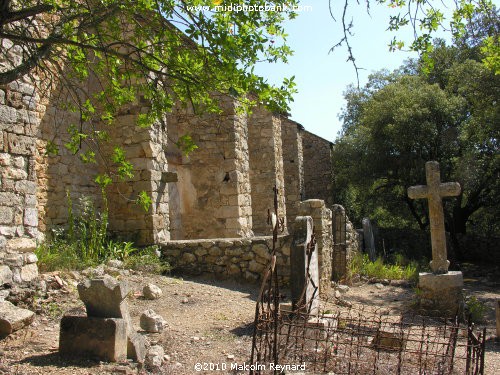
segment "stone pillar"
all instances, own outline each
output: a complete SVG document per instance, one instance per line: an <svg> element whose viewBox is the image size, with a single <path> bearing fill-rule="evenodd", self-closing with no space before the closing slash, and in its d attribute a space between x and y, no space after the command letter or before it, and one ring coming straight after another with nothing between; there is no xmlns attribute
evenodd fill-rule
<svg viewBox="0 0 500 375"><path fill-rule="evenodd" d="M271 228L267 223L268 209L273 209L274 205L273 200L274 198L273 189L275 185L278 190L278 216L285 219L284 174L280 118L260 106L254 109L248 120L249 141L248 141L250 160L250 176L252 199L253 230L255 234L264 235L271 235Z"/></svg>
<svg viewBox="0 0 500 375"><path fill-rule="evenodd" d="M220 97L223 114L213 115L209 114L197 115L189 108L176 107L167 119L170 144L164 149L168 160L168 171L177 174L177 182L169 184L170 235L172 240L214 238L248 237L252 235L252 219L249 174L248 133L246 116L237 113L237 103L230 99ZM190 135L197 149L187 155L173 142L185 135Z"/></svg>
<svg viewBox="0 0 500 375"><path fill-rule="evenodd" d="M299 214L302 216L312 216L314 227L314 232L318 247L319 276L320 290L320 294L323 296L327 294L331 286L332 268L332 252L333 248L332 227L332 214L331 210L325 207L324 201L317 199L312 199L299 203Z"/></svg>
<svg viewBox="0 0 500 375"><path fill-rule="evenodd" d="M302 136L303 147L305 196L304 199L323 199L329 207L333 204L333 176L331 156L332 143L318 136L307 131L303 131Z"/></svg>
<svg viewBox="0 0 500 375"><path fill-rule="evenodd" d="M299 309L307 312L316 316L319 312L319 280L318 257L318 246L317 242L311 247L312 236L313 232L313 219L309 216L298 216L295 221L293 239L291 247L291 274L290 285L293 310Z"/></svg>
<svg viewBox="0 0 500 375"><path fill-rule="evenodd" d="M36 164L37 152L36 145L41 119L44 115L46 109L45 104L36 91L32 77L27 76L0 87L0 268L1 272L0 279L8 284L15 282L30 281L37 277L36 257L33 253L39 236L38 227L38 213ZM20 61L23 53L19 46L14 46L12 42L4 38L0 42L0 47L7 58L0 61L0 65L7 66L13 61Z"/></svg>
<svg viewBox="0 0 500 375"><path fill-rule="evenodd" d="M287 227L292 228L296 216L298 216L299 208L299 203L303 200L304 194L304 170L303 163L302 134L303 128L300 124L281 116L281 131L283 143L283 154L285 203L286 207Z"/></svg>
<svg viewBox="0 0 500 375"><path fill-rule="evenodd" d="M124 181L116 180L107 190L109 213L109 230L122 238L136 241L139 245L148 245L169 240L170 236L169 229L168 183L175 181L176 176L168 173L168 165L164 151L167 143L167 127L166 120L159 121L149 128L141 128L137 126L137 116L141 111L141 107L130 108L127 115L117 116L116 125L110 129L111 145L121 145L128 161L133 164L134 176ZM145 191L152 200L151 207L147 212L136 203L140 191Z"/></svg>

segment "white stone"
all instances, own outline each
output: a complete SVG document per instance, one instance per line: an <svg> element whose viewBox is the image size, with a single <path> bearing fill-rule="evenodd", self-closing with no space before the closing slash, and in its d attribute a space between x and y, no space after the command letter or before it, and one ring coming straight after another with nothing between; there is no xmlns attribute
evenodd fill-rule
<svg viewBox="0 0 500 375"><path fill-rule="evenodd" d="M164 355L165 355L163 347L162 347L158 345L155 345L150 347L146 355L145 364L146 368L150 370L157 370L162 366L163 362Z"/></svg>
<svg viewBox="0 0 500 375"><path fill-rule="evenodd" d="M107 266L110 267L118 269L123 268L123 261L122 261L115 259L111 259L107 261Z"/></svg>
<svg viewBox="0 0 500 375"><path fill-rule="evenodd" d="M12 253L14 254L6 254L6 255L3 260L3 263L11 267L22 267L24 264L24 260L22 254Z"/></svg>
<svg viewBox="0 0 500 375"><path fill-rule="evenodd" d="M157 286L153 284L148 284L144 286L143 290L143 294L144 298L152 300L159 299L162 295L162 289Z"/></svg>
<svg viewBox="0 0 500 375"><path fill-rule="evenodd" d="M35 253L26 253L24 256L24 260L25 264L30 264L35 263L39 260L38 259Z"/></svg>
<svg viewBox="0 0 500 375"><path fill-rule="evenodd" d="M22 267L20 273L22 281L28 282L31 281L35 280L38 276L38 268L35 262L31 264L28 264Z"/></svg>
<svg viewBox="0 0 500 375"><path fill-rule="evenodd" d="M161 315L157 314L154 310L150 309L144 311L140 318L140 326L144 331L152 333L158 333L163 331L167 324Z"/></svg>
<svg viewBox="0 0 500 375"><path fill-rule="evenodd" d="M24 211L24 225L28 226L37 227L38 225L38 210L35 208L26 208Z"/></svg>
<svg viewBox="0 0 500 375"><path fill-rule="evenodd" d="M0 286L7 284L11 284L12 282L12 278L13 274L9 267L5 265L0 265Z"/></svg>

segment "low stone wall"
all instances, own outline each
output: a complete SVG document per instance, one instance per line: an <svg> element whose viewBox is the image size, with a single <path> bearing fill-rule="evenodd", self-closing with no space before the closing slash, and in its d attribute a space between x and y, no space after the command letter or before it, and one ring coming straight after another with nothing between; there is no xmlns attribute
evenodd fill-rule
<svg viewBox="0 0 500 375"><path fill-rule="evenodd" d="M174 267L174 272L197 275L202 274L212 274L223 279L230 278L239 280L256 281L261 280L264 272L271 258L272 237L267 236L248 238L184 240L166 242L161 245L162 256ZM290 252L291 236L280 236L276 244L278 273L282 282L287 283L290 276Z"/></svg>

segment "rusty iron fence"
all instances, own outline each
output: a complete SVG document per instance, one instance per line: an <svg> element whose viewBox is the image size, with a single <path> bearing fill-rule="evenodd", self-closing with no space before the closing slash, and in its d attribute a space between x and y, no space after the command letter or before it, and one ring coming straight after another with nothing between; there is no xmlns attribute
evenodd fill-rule
<svg viewBox="0 0 500 375"><path fill-rule="evenodd" d="M260 351L250 362L263 365L253 374L281 373L273 370L269 364L296 366L302 365L305 373L361 374L405 375L424 374L461 374L472 375L484 373L485 332L476 333L473 325L461 325L457 322L419 317L399 317L380 314L376 312L355 308L347 310L311 316L307 312L278 310L278 322L273 321L275 315L262 315L256 323L256 339L267 338Z"/></svg>
<svg viewBox="0 0 500 375"><path fill-rule="evenodd" d="M325 304L317 315L310 314L311 305L304 301L293 306L280 303L281 297L274 245L271 261L264 276L256 306L251 356L249 367L250 374L277 374L299 372L311 374L404 375L450 375L454 374L473 375L484 375L484 363L486 330L478 332L472 324L461 324L457 321L411 315L388 315L381 310L372 310L358 305L347 309ZM275 198L275 209L273 234L277 237L279 223Z"/></svg>

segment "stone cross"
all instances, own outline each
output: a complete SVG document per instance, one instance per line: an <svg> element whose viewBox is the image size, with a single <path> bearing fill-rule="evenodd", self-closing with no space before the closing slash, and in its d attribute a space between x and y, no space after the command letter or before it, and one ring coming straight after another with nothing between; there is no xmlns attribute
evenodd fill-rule
<svg viewBox="0 0 500 375"><path fill-rule="evenodd" d="M426 176L427 186L423 185L408 187L408 198L415 199L428 198L432 251L432 260L430 263L430 267L434 274L448 273L449 262L447 259L445 230L442 198L449 196L459 196L461 189L459 183L455 182L440 183L440 172L439 163L435 161L430 161L426 163Z"/></svg>

